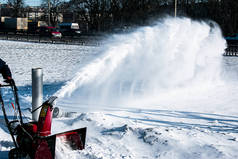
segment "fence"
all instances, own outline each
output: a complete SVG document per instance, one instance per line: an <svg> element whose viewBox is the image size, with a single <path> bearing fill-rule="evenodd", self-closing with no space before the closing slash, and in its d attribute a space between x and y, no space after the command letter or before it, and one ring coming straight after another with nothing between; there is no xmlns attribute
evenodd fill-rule
<svg viewBox="0 0 238 159"><path fill-rule="evenodd" d="M228 47L225 51L224 56L238 56L238 45L228 45Z"/></svg>
<svg viewBox="0 0 238 159"><path fill-rule="evenodd" d="M81 45L94 46L98 46L102 44L103 36L97 35L89 35L73 36L64 36L61 38L54 38L45 36L41 36L38 34L30 34L26 32L21 33L7 32L0 32L0 40L4 40L21 41L29 42L42 43L47 43L62 44Z"/></svg>

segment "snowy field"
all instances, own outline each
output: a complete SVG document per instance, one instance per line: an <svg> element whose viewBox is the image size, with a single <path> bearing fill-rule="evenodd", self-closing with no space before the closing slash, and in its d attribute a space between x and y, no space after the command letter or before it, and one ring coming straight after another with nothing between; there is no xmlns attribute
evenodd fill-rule
<svg viewBox="0 0 238 159"><path fill-rule="evenodd" d="M222 57L226 45L219 28L216 24L192 21L186 18L174 19L169 18L158 22L151 26L136 29L133 33L113 36L105 42L105 45L98 47L29 43L9 41L0 41L0 56L10 65L15 81L19 88L20 100L23 109L30 107L31 103L31 68L42 67L44 74L44 100L53 95L59 96L55 105L65 112L77 112L69 116L65 113L60 117L53 119L52 133L56 133L87 126L86 148L82 151L71 151L59 144L56 148L56 158L73 159L233 159L238 158L238 111L237 107L238 87L238 57ZM8 151L14 146L4 124L2 113L0 115L0 158L7 158ZM29 113L24 109L24 114L30 117Z"/></svg>

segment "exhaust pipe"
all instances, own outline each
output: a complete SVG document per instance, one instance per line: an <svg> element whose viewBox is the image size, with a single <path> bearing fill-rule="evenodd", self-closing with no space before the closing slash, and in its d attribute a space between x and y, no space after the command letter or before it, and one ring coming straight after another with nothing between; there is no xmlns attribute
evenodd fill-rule
<svg viewBox="0 0 238 159"><path fill-rule="evenodd" d="M40 112L41 109L37 109L38 107L42 105L43 101L43 72L42 68L33 68L32 71L32 110L37 110L32 113L32 120L36 122L38 122L38 120Z"/></svg>

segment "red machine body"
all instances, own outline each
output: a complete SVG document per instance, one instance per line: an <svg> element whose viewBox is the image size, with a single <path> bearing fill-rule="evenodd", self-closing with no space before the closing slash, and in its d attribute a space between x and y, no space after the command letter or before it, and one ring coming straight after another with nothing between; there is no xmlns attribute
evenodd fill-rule
<svg viewBox="0 0 238 159"><path fill-rule="evenodd" d="M48 105L43 105L39 116L38 123L38 135L41 136L49 136L51 134L51 130L52 116L52 112L53 108Z"/></svg>
<svg viewBox="0 0 238 159"><path fill-rule="evenodd" d="M60 142L67 144L74 150L81 150L85 148L86 131L86 127L57 134L51 135L52 114L53 108L53 102L57 97L53 96L51 97L39 107L37 109L41 108L39 117L38 122L33 122L23 123L20 106L18 100L17 89L15 85L9 85L3 86L6 87L11 86L15 98L18 111L18 117L20 120L9 121L8 117L5 110L4 101L1 94L1 88L0 91L0 104L2 105L2 109L6 123L8 129L12 138L15 148L9 151L9 159L20 159L24 158L37 159L55 159L55 154L56 138L59 138ZM3 87L1 84L0 87Z"/></svg>

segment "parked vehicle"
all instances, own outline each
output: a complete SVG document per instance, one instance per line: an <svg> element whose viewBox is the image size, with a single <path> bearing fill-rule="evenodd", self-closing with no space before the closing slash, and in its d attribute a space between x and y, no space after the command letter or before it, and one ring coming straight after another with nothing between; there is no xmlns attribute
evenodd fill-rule
<svg viewBox="0 0 238 159"><path fill-rule="evenodd" d="M55 27L49 26L43 26L39 27L37 31L41 37L42 36L54 38L61 38L62 36L62 35Z"/></svg>
<svg viewBox="0 0 238 159"><path fill-rule="evenodd" d="M238 43L238 34L236 34L238 33L234 34L230 36L225 37L226 40L229 45L234 45L232 44L236 45L235 44L237 45Z"/></svg>
<svg viewBox="0 0 238 159"><path fill-rule="evenodd" d="M44 21L36 21L28 20L28 33L32 33L35 34L36 33L38 28L42 26L48 26L46 22Z"/></svg>
<svg viewBox="0 0 238 159"><path fill-rule="evenodd" d="M60 25L59 23L59 28L61 33L62 33L63 36L79 36L81 33L80 29L79 31L79 27L78 23L61 23Z"/></svg>
<svg viewBox="0 0 238 159"><path fill-rule="evenodd" d="M9 31L27 31L28 27L28 19L26 18L5 18L4 21L4 28Z"/></svg>

